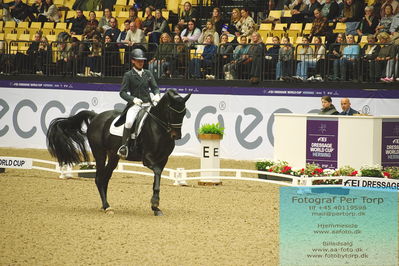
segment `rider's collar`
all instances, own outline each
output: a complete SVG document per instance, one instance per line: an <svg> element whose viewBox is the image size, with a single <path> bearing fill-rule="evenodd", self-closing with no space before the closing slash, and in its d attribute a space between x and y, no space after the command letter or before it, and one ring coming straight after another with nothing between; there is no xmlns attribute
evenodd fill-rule
<svg viewBox="0 0 399 266"><path fill-rule="evenodd" d="M139 70L134 67L133 68L135 72L137 72L140 77L142 77L144 71L142 70L144 69Z"/></svg>

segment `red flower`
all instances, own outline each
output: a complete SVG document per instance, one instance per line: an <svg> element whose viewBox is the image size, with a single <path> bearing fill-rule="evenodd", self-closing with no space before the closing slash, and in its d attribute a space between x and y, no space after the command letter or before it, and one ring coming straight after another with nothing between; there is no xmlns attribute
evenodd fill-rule
<svg viewBox="0 0 399 266"><path fill-rule="evenodd" d="M303 168L299 171L302 173L304 173L305 169Z"/></svg>
<svg viewBox="0 0 399 266"><path fill-rule="evenodd" d="M323 169L321 168L316 168L314 171L320 174L323 173Z"/></svg>
<svg viewBox="0 0 399 266"><path fill-rule="evenodd" d="M388 172L383 172L384 177L391 178L391 174Z"/></svg>
<svg viewBox="0 0 399 266"><path fill-rule="evenodd" d="M291 171L291 167L289 166L284 166L282 170L282 173L286 173Z"/></svg>
<svg viewBox="0 0 399 266"><path fill-rule="evenodd" d="M270 167L269 172L273 172L273 169L271 168Z"/></svg>
<svg viewBox="0 0 399 266"><path fill-rule="evenodd" d="M352 176L356 176L358 173L358 171L354 171L349 175Z"/></svg>

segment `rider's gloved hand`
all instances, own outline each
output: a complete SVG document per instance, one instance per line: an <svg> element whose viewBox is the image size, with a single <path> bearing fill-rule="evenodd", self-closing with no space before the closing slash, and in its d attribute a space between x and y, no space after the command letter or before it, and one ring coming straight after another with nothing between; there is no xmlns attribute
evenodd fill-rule
<svg viewBox="0 0 399 266"><path fill-rule="evenodd" d="M156 106L160 100L161 99L160 94L158 94L154 95L154 97L152 99L152 103L153 101L154 106Z"/></svg>
<svg viewBox="0 0 399 266"><path fill-rule="evenodd" d="M143 102L142 100L136 97L133 99L133 103L136 105L137 105L141 106Z"/></svg>

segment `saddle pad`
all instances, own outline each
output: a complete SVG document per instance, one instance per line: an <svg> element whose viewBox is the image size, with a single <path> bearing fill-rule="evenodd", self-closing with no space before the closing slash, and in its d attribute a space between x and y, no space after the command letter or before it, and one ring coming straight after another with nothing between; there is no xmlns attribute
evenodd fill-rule
<svg viewBox="0 0 399 266"><path fill-rule="evenodd" d="M143 116L142 114L142 116L138 114L133 125L133 128L137 128L136 132L138 132L135 135L134 131L134 129L131 135L131 138L134 139L140 134L141 130L145 120L148 115L147 111L146 113L145 111ZM117 127L114 125L117 120L118 120L120 116L117 116L112 122L109 131L111 135L113 135L122 137L123 136L124 124ZM139 123L140 123L138 127L136 127L137 119L140 119ZM140 110L141 113L144 110ZM148 110L149 111L150 107Z"/></svg>

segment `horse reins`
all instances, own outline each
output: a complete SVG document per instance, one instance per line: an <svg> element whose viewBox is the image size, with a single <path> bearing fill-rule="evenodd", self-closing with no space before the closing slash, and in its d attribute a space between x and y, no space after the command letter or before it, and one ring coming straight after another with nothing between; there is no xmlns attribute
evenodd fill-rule
<svg viewBox="0 0 399 266"><path fill-rule="evenodd" d="M170 123L170 114L168 111L168 121L167 123L163 121L157 117L146 110L146 111L150 117L154 119L155 121L159 123L159 125L163 128L169 133L171 130L172 129L179 129L181 128L183 123ZM183 113L186 109L186 107L185 107L181 110L180 111L175 109L169 105L168 104L168 108L173 111L179 114Z"/></svg>

